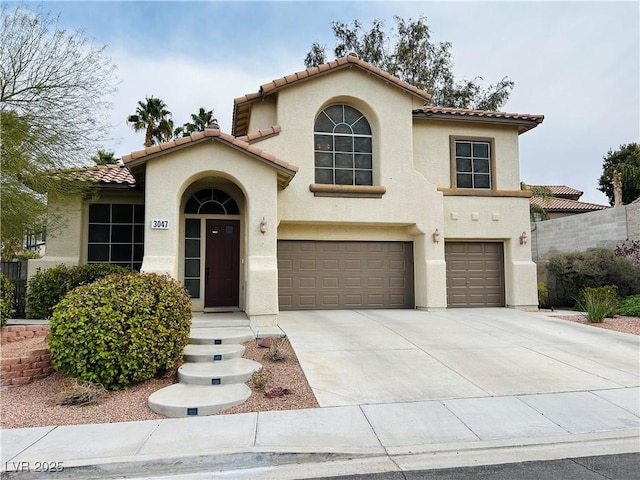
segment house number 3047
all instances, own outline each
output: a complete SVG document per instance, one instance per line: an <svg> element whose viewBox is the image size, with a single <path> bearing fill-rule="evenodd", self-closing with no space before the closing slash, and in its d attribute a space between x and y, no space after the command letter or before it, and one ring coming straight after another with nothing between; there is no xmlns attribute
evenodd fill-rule
<svg viewBox="0 0 640 480"><path fill-rule="evenodd" d="M169 227L169 221L167 220L151 220L151 228L154 229L168 229Z"/></svg>

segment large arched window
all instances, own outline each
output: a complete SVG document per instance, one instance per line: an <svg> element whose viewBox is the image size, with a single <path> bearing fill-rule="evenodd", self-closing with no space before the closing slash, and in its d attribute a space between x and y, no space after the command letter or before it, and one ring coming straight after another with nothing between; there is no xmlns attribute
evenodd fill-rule
<svg viewBox="0 0 640 480"><path fill-rule="evenodd" d="M372 135L369 123L362 113L352 107L345 105L332 105L323 110L316 119L314 127L315 177L315 183L322 184L351 185L373 185Z"/></svg>
<svg viewBox="0 0 640 480"><path fill-rule="evenodd" d="M209 188L200 190L191 196L186 203L184 213L191 214L211 214L234 215L239 215L239 210L238 205L230 195L223 191L216 189Z"/></svg>

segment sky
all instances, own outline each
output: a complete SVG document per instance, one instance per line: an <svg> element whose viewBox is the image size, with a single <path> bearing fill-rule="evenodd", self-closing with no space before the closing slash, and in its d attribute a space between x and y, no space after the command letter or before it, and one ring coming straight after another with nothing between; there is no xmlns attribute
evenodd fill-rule
<svg viewBox="0 0 640 480"><path fill-rule="evenodd" d="M304 69L304 58L314 41L327 47L328 58L333 60L331 21L353 22L356 18L367 28L373 19L382 19L388 27L394 25L394 15L415 19L426 16L434 42L451 42L455 76L460 79L481 78L485 87L507 76L516 85L503 111L545 115L543 124L520 136L520 178L528 184L567 185L583 191L582 201L607 205L607 197L597 190L604 154L625 144L640 141L640 2L513 1L509 2L363 1L354 2L334 1L226 1L109 1L27 2L28 8L42 8L61 15L59 24L69 30L82 29L93 44L106 45L106 53L117 67L118 91L111 99L111 132L105 132L105 149L114 151L117 157L143 148L144 132L134 132L126 123L127 116L134 113L138 102L151 95L161 98L172 112L175 125L182 125L201 107L213 110L223 132L231 133L233 99L257 91L262 84Z"/></svg>

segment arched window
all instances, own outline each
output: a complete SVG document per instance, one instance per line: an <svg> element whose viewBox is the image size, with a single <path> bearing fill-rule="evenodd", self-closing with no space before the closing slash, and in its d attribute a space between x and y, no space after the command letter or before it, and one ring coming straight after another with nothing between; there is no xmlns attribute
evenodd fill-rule
<svg viewBox="0 0 640 480"><path fill-rule="evenodd" d="M192 195L186 203L184 213L189 214L210 214L233 215L239 215L239 210L238 205L230 195L223 191L211 188L201 190Z"/></svg>
<svg viewBox="0 0 640 480"><path fill-rule="evenodd" d="M322 184L353 185L373 185L372 139L371 130L369 123L362 113L354 108L347 105L332 105L323 110L316 119L314 126L315 183Z"/></svg>

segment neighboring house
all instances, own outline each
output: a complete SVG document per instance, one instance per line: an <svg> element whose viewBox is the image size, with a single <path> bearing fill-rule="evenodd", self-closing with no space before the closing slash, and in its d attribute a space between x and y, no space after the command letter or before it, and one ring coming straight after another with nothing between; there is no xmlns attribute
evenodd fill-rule
<svg viewBox="0 0 640 480"><path fill-rule="evenodd" d="M549 189L553 197L547 200L538 196L531 197L531 203L536 205L545 210L548 215L548 220L573 215L606 209L611 207L596 204L578 201L584 192L564 185L532 185L529 187L545 187ZM542 220L541 218L535 218L536 222Z"/></svg>
<svg viewBox="0 0 640 480"><path fill-rule="evenodd" d="M168 273L183 282L191 295L194 311L244 310L254 325L275 323L280 309L310 309L414 308L435 310L450 307L505 306L524 309L537 308L536 269L530 250L529 193L520 189L518 136L542 123L541 115L478 111L428 106L430 95L351 55L262 85L259 91L234 100L232 136L215 128L123 156L124 166L110 165L89 168L74 173L97 183L99 197L50 199L50 209L66 216L66 229L48 237L46 257L30 263L30 270L63 262L67 264L110 261L148 272Z"/></svg>

